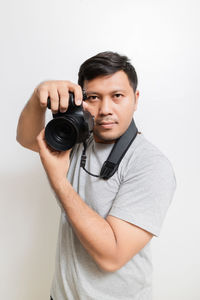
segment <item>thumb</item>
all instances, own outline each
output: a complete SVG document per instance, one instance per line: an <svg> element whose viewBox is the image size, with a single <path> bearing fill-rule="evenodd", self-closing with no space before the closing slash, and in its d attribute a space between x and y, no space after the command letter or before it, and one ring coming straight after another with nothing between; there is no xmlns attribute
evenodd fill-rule
<svg viewBox="0 0 200 300"><path fill-rule="evenodd" d="M89 106L88 103L87 104L84 100L82 103L83 105L83 109L87 111L88 111Z"/></svg>
<svg viewBox="0 0 200 300"><path fill-rule="evenodd" d="M36 139L38 144L39 149L43 148L45 144L45 136L44 131L46 130L42 129L40 133L38 135Z"/></svg>

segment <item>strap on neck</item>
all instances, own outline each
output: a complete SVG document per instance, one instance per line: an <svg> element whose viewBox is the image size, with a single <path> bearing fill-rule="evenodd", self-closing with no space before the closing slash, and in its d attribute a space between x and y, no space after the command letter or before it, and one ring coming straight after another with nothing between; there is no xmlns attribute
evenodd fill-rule
<svg viewBox="0 0 200 300"><path fill-rule="evenodd" d="M131 123L128 128L126 132L118 139L113 147L109 156L103 165L100 174L100 178L102 178L106 180L113 176L115 172L116 172L121 161L130 146L136 137L138 132L138 130L133 119L132 119Z"/></svg>

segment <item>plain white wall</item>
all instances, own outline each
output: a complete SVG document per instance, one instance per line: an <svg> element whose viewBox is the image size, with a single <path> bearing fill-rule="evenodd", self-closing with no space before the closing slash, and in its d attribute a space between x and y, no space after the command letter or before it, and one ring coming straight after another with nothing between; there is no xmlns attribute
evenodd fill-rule
<svg viewBox="0 0 200 300"><path fill-rule="evenodd" d="M49 292L53 274L59 215L59 210L42 168L38 155L21 147L15 140L17 122L20 112L37 84L44 80L53 79L68 79L76 82L79 65L87 58L101 51L110 50L128 55L136 68L139 79L140 101L135 117L138 126L147 138L164 152L173 164L177 179L177 190L163 227L160 238L154 238L153 245L154 285L154 300L200 300L200 262L199 257L200 249L199 218L200 208L199 185L200 173L199 112L200 108L199 101L200 37L199 1L191 0L162 1L154 0L144 1L90 0L56 1L22 0L14 1L8 0L1 4L0 15L1 46L0 51L1 121L0 192L1 201L0 218L0 290L2 300L40 300L49 299Z"/></svg>

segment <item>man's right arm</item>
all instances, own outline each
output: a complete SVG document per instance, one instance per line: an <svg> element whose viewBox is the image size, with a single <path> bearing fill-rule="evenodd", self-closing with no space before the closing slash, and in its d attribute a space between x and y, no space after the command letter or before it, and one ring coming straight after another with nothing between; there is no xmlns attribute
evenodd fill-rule
<svg viewBox="0 0 200 300"><path fill-rule="evenodd" d="M21 145L29 149L37 152L39 151L38 146L36 139L38 135L45 126L45 115L47 104L47 98L50 97L51 101L51 108L53 113L57 113L59 109L62 113L66 111L68 107L69 91L73 92L75 96L75 104L80 105L82 101L82 91L80 86L69 81L47 81L40 84L34 91L30 99L24 108L20 116L18 123L17 131L17 135L16 139Z"/></svg>
<svg viewBox="0 0 200 300"><path fill-rule="evenodd" d="M17 136L16 138L19 143L23 146L31 150L36 151L38 152L38 148L36 140L36 138L45 125L45 117L46 107L41 108L36 89L33 94L21 113L18 123L17 132Z"/></svg>

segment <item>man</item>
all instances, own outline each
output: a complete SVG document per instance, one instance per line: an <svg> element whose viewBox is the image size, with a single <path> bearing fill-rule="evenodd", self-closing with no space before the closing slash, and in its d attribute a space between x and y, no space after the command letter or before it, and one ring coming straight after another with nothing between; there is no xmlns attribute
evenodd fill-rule
<svg viewBox="0 0 200 300"><path fill-rule="evenodd" d="M56 260L55 274L52 285L51 296L53 300L84 300L88 299L101 300L114 300L118 299L143 300L152 299L152 270L150 248L150 242L153 236L159 236L161 226L174 193L176 184L173 170L167 158L141 134L138 134L127 151L114 175L108 180L94 177L86 173L80 166L80 160L83 148L83 144L76 144L72 151L58 152L48 148L44 138L45 114L48 96L51 100L51 108L53 113L66 111L68 107L69 91L74 93L76 105L80 105L82 101L82 88L86 92L87 100L83 102L83 107L93 115L95 122L93 133L87 143L87 154L86 169L93 174L99 174L101 169L117 139L123 135L129 127L138 104L137 76L134 68L127 57L111 52L103 52L85 61L80 68L78 85L68 81L50 81L41 83L36 89L21 114L18 126L17 140L24 146L38 152L52 188L55 193L61 208L61 215Z"/></svg>

